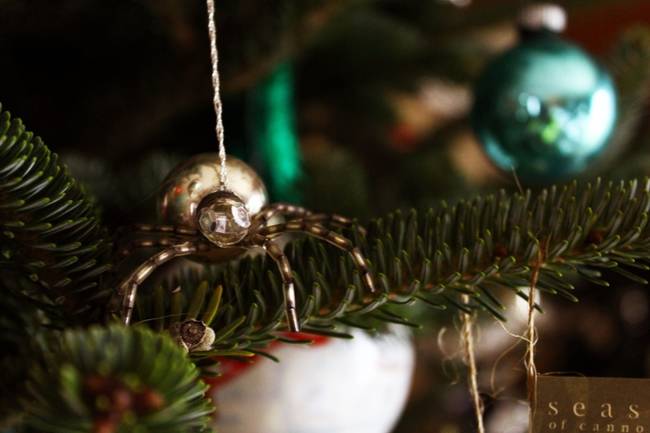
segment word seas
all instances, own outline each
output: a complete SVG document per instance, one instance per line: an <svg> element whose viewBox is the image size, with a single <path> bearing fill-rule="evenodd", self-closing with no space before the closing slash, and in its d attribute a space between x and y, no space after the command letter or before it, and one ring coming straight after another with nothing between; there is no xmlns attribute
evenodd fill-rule
<svg viewBox="0 0 650 433"><path fill-rule="evenodd" d="M573 377L539 376L537 383L537 403L534 414L533 433L544 433L565 432L569 433L590 432L633 433L650 433L650 379L625 379Z"/></svg>

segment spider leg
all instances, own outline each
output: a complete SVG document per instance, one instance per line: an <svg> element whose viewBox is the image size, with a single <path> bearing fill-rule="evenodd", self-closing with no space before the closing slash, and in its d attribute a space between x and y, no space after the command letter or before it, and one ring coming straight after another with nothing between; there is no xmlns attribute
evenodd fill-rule
<svg viewBox="0 0 650 433"><path fill-rule="evenodd" d="M145 232L155 234L171 234L185 236L196 236L199 232L195 229L190 227L158 224L137 224L132 226L132 230L138 232Z"/></svg>
<svg viewBox="0 0 650 433"><path fill-rule="evenodd" d="M355 221L342 215L335 214L315 213L303 207L285 203L275 203L266 207L255 216L255 221L265 226L271 218L276 215L281 215L289 220L293 220L297 219L325 225L331 224L338 227L345 228L354 227ZM361 227L357 227L363 234L366 230Z"/></svg>
<svg viewBox="0 0 650 433"><path fill-rule="evenodd" d="M337 227L345 229L353 228L363 235L365 236L367 230L363 227L358 225L357 226L355 221L349 218L336 214L331 214L319 213L305 216L303 219L306 222L315 224L319 224L327 228L331 225Z"/></svg>
<svg viewBox="0 0 650 433"><path fill-rule="evenodd" d="M177 239L171 238L161 238L159 239L138 239L130 241L121 245L117 252L120 259L126 258L135 252L134 250L141 248L168 247L176 243L181 242Z"/></svg>
<svg viewBox="0 0 650 433"><path fill-rule="evenodd" d="M326 227L331 225L345 229L354 228L359 231L362 235L366 235L366 229L360 226L355 226L356 222L352 219L337 214L315 213L306 208L287 203L274 203L262 209L255 217L253 222L260 226L266 226L271 218L277 215L283 215L288 221L300 220L322 225Z"/></svg>
<svg viewBox="0 0 650 433"><path fill-rule="evenodd" d="M184 243L173 245L157 253L146 260L139 266L126 278L121 283L118 287L115 299L112 303L111 309L111 313L119 314L119 316L127 326L130 322L136 299L138 287L157 268L163 264L175 258L192 254L196 251L196 246L191 242L184 242Z"/></svg>
<svg viewBox="0 0 650 433"><path fill-rule="evenodd" d="M275 237L287 232L295 232L304 233L311 236L325 241L349 254L360 273L363 283L370 292L375 292L375 288L374 279L369 269L366 259L358 247L354 247L351 241L340 234L330 230L323 225L306 220L294 220L285 223L262 227L259 232L264 236L269 237Z"/></svg>
<svg viewBox="0 0 650 433"><path fill-rule="evenodd" d="M267 206L254 216L254 221L265 225L273 217L277 215L282 215L288 218L300 217L304 217L313 213L304 207L303 207L285 203L274 203Z"/></svg>
<svg viewBox="0 0 650 433"><path fill-rule="evenodd" d="M142 248L165 247L186 241L190 241L194 239L198 236L198 232L194 229L182 226L161 225L139 224L137 225L129 226L118 229L117 238L117 243L118 247L116 251L119 259L124 259L133 253L135 249ZM136 238L143 233L151 236L143 239Z"/></svg>
<svg viewBox="0 0 650 433"><path fill-rule="evenodd" d="M289 327L291 332L299 332L300 328L296 305L296 297L295 293L294 280L291 267L288 259L279 245L274 240L260 236L256 241L257 245L262 247L275 263L279 269L283 284L283 288L285 303L285 308Z"/></svg>

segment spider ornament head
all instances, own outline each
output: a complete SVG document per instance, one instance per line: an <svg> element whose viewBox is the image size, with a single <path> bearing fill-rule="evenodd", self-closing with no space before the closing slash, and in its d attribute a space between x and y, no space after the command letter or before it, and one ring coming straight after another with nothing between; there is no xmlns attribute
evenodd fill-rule
<svg viewBox="0 0 650 433"><path fill-rule="evenodd" d="M248 233L251 223L249 212L244 201L231 191L221 190L207 195L200 203L198 207L196 216L197 220L197 226L202 234L211 242L220 247L224 248L235 245L244 239Z"/></svg>

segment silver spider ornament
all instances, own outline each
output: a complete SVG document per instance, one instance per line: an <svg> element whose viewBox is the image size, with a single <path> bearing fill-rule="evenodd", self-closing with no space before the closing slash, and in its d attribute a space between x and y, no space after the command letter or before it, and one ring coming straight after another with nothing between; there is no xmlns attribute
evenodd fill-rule
<svg viewBox="0 0 650 433"><path fill-rule="evenodd" d="M185 256L203 262L222 262L235 258L253 249L263 249L278 267L282 281L287 321L290 330L297 333L300 328L291 266L276 238L289 232L302 233L324 241L348 253L356 267L365 286L371 292L375 291L374 282L367 261L359 249L348 239L329 227L352 227L353 221L340 215L318 214L301 207L283 203L268 204L266 190L259 176L249 166L231 156L227 159L229 180L228 189L219 189L219 155L210 153L198 155L175 168L163 183L159 209L161 216L172 224L166 225L139 225L135 227L136 235L121 252L126 255L138 248L158 247L162 249L143 262L120 283L110 310L111 314L118 315L125 324L130 323L136 299L138 287L160 266L176 258ZM277 216L284 217L284 222L275 224L270 221Z"/></svg>

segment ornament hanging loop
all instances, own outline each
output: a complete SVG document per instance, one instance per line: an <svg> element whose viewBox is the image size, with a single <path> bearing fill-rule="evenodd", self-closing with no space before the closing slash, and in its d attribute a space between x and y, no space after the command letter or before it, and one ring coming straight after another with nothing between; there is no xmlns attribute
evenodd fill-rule
<svg viewBox="0 0 650 433"><path fill-rule="evenodd" d="M536 33L542 31L549 31L553 33L561 33L566 29L567 23L567 14L563 7L557 4L551 3L533 3L522 10L519 15L517 22L519 28L523 34Z"/></svg>
<svg viewBox="0 0 650 433"><path fill-rule="evenodd" d="M218 67L217 33L215 21L215 9L214 0L206 0L208 15L208 30L210 42L211 66L212 70L211 77L213 89L213 104L216 117L216 134L218 143L220 164L219 181L219 190L227 190L227 174L226 155L224 139L224 129L222 117L222 104L220 92L220 79Z"/></svg>

